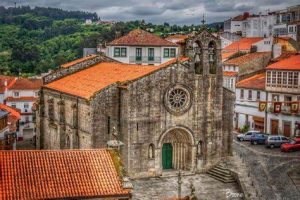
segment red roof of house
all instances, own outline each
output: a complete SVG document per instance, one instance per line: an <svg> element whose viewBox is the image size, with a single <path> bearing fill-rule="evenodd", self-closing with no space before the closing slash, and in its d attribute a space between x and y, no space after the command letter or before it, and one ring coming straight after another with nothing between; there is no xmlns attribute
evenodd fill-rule
<svg viewBox="0 0 300 200"><path fill-rule="evenodd" d="M223 61L224 60L225 60L229 58L239 52L237 51L233 51L229 52L222 52L221 56Z"/></svg>
<svg viewBox="0 0 300 200"><path fill-rule="evenodd" d="M280 60L279 61L269 65L269 66L266 67L267 70L277 69L278 70L294 70L299 71L300 69L300 56L299 54L297 55L293 55L287 58Z"/></svg>
<svg viewBox="0 0 300 200"><path fill-rule="evenodd" d="M16 79L16 77L1 75L0 76L0 93L4 93L5 89L14 83ZM5 83L6 81L6 85L5 87Z"/></svg>
<svg viewBox="0 0 300 200"><path fill-rule="evenodd" d="M223 51L250 51L252 45L262 40L264 38L258 37L253 37L251 38L243 38L238 41L236 41L224 48Z"/></svg>
<svg viewBox="0 0 300 200"><path fill-rule="evenodd" d="M12 97L8 97L4 100L7 102L16 102L31 101L36 101L37 99L36 97L30 96L24 96L22 97L17 97L19 98Z"/></svg>
<svg viewBox="0 0 300 200"><path fill-rule="evenodd" d="M251 53L247 54L234 58L227 60L223 63L226 65L237 65L235 66L241 65L248 62L253 62L254 59L263 57L267 55L271 55L271 52L254 52L256 53Z"/></svg>
<svg viewBox="0 0 300 200"><path fill-rule="evenodd" d="M265 73L261 73L250 77L246 79L242 80L236 84L236 88L242 88L251 89L264 90L265 88Z"/></svg>
<svg viewBox="0 0 300 200"><path fill-rule="evenodd" d="M175 35L171 35L165 38L167 40L171 42L180 43L186 42L185 41L189 36L190 35L176 34Z"/></svg>
<svg viewBox="0 0 300 200"><path fill-rule="evenodd" d="M42 79L30 78L17 78L14 83L9 86L8 85L8 89L13 90L36 90L40 89L43 84L43 83Z"/></svg>
<svg viewBox="0 0 300 200"><path fill-rule="evenodd" d="M177 44L170 42L156 35L140 29L135 29L127 34L127 35L121 37L114 40L107 45L112 46L174 46L174 47L178 46Z"/></svg>
<svg viewBox="0 0 300 200"><path fill-rule="evenodd" d="M100 198L121 196L126 197L130 197L130 190L123 188L119 173L116 168L113 158L113 154L108 150L104 149L99 149L95 150L63 150L47 151L43 150L21 151L0 151L0 199L23 200L41 199L90 198Z"/></svg>
<svg viewBox="0 0 300 200"><path fill-rule="evenodd" d="M235 76L239 73L238 72L230 71L224 71L223 74L223 76L231 76L229 77Z"/></svg>
<svg viewBox="0 0 300 200"><path fill-rule="evenodd" d="M159 66L150 66L140 65L128 64L113 62L101 62L89 68L79 71L47 84L43 87L50 89L81 97L86 99L90 99L94 94L108 86L116 83L120 83L128 81L132 81L169 65L175 63L177 59L175 58ZM180 58L179 61L183 61L187 60L187 58Z"/></svg>
<svg viewBox="0 0 300 200"><path fill-rule="evenodd" d="M21 117L21 115L19 111L14 108L11 107L3 104L0 104L0 109L5 110L8 112L17 119L19 120Z"/></svg>
<svg viewBox="0 0 300 200"><path fill-rule="evenodd" d="M246 12L242 14L235 17L230 20L235 21L243 21L250 17L250 16L254 16L249 14L251 13Z"/></svg>

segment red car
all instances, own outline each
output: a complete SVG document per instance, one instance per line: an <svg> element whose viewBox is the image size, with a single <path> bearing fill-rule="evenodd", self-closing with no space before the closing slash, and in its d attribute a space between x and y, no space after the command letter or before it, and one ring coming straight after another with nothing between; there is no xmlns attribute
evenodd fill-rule
<svg viewBox="0 0 300 200"><path fill-rule="evenodd" d="M281 151L285 152L289 152L293 151L300 150L300 138L296 138L287 143L282 144L281 147Z"/></svg>

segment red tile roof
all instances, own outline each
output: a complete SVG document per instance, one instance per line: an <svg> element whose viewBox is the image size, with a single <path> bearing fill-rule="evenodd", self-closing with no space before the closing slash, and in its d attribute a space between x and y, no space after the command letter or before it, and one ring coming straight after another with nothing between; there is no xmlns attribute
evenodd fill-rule
<svg viewBox="0 0 300 200"><path fill-rule="evenodd" d="M88 60L92 58L94 58L98 56L96 55L90 55L83 58L80 58L64 64L60 66L63 68L67 68L75 64Z"/></svg>
<svg viewBox="0 0 300 200"><path fill-rule="evenodd" d="M109 150L103 149L95 150L71 150L49 151L36 150L28 151L0 151L0 199L23 200L44 199L85 198L91 198L100 197L104 198L111 197L130 197L130 190L123 188L113 159L113 155Z"/></svg>
<svg viewBox="0 0 300 200"><path fill-rule="evenodd" d="M224 62L224 65L234 65L238 66L248 62L252 62L254 59L264 57L268 55L271 55L271 52L258 52L254 53L251 53L247 54L234 58L227 60Z"/></svg>
<svg viewBox="0 0 300 200"><path fill-rule="evenodd" d="M16 77L1 75L0 76L0 93L4 93L5 89L15 82ZM5 81L7 85L5 87Z"/></svg>
<svg viewBox="0 0 300 200"><path fill-rule="evenodd" d="M36 101L37 99L36 97L28 96L24 96L22 97L17 97L19 98L12 97L8 97L4 100L7 102L15 102L30 101Z"/></svg>
<svg viewBox="0 0 300 200"><path fill-rule="evenodd" d="M140 29L135 29L124 36L116 39L109 43L108 45L111 46L174 46L174 47L178 46L177 44L170 42L156 35Z"/></svg>
<svg viewBox="0 0 300 200"><path fill-rule="evenodd" d="M221 57L222 55L222 60L225 60L229 58L239 52L237 51L233 51L229 52L222 52Z"/></svg>
<svg viewBox="0 0 300 200"><path fill-rule="evenodd" d="M167 40L174 43L184 43L185 41L189 36L190 35L175 34L176 35L171 35L165 38Z"/></svg>
<svg viewBox="0 0 300 200"><path fill-rule="evenodd" d="M8 89L13 90L39 90L41 87L43 83L42 79L30 78L17 78L14 83L9 86L8 85Z"/></svg>
<svg viewBox="0 0 300 200"><path fill-rule="evenodd" d="M243 38L238 41L236 41L224 48L223 51L250 51L252 45L262 40L264 38L258 37L254 37L252 38Z"/></svg>
<svg viewBox="0 0 300 200"><path fill-rule="evenodd" d="M99 91L110 85L117 83L124 83L128 81L132 81L151 73L162 68L172 64L178 60L175 58L171 60L158 66L152 66L140 65L128 64L113 62L101 62L91 67L69 75L50 83L47 84L43 87L50 89L81 97L85 99L89 99L95 94ZM185 62L189 58L179 58L179 62Z"/></svg>
<svg viewBox="0 0 300 200"><path fill-rule="evenodd" d="M223 76L231 76L229 77L235 76L239 73L238 72L228 71L224 71L223 74Z"/></svg>
<svg viewBox="0 0 300 200"><path fill-rule="evenodd" d="M264 90L265 88L265 73L261 73L250 77L241 81L236 84L236 88L242 88L251 89Z"/></svg>
<svg viewBox="0 0 300 200"><path fill-rule="evenodd" d="M267 70L277 69L278 70L293 70L300 71L300 56L299 54L297 55L293 55L285 59L279 60L279 61L272 64L266 67Z"/></svg>
<svg viewBox="0 0 300 200"><path fill-rule="evenodd" d="M3 104L0 104L0 109L5 110L8 112L17 119L19 120L21 117L20 112L14 108L11 107Z"/></svg>

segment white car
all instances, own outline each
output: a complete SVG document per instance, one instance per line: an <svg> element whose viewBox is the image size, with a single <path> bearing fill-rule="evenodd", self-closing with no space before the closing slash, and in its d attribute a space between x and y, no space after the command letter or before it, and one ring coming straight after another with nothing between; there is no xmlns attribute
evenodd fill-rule
<svg viewBox="0 0 300 200"><path fill-rule="evenodd" d="M262 133L259 131L249 131L243 134L238 134L237 136L237 140L242 141L250 141L250 138L256 133Z"/></svg>

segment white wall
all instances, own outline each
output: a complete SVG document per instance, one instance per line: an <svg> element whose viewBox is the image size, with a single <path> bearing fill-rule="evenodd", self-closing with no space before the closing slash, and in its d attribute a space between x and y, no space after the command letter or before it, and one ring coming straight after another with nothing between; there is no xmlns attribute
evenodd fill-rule
<svg viewBox="0 0 300 200"><path fill-rule="evenodd" d="M163 56L164 50L162 49L167 48L175 48L176 50L176 54L177 56L179 52L178 47L156 47L146 46L148 47L142 46L116 46L117 47L123 48L127 48L127 56L125 57L114 57L114 50L115 46L107 46L107 56L108 56L123 63L128 63L126 64L132 63L130 64L135 64L134 59L135 61L136 52L136 48L142 48L142 56L144 57L148 57L148 49L150 48L154 48L154 57L156 57L161 60L159 61L161 62L156 62L153 64L158 65L159 65L166 62L174 58L164 58L164 54ZM149 63L146 61L142 63L138 62L137 64L149 65L147 64L152 63L154 62L149 61Z"/></svg>
<svg viewBox="0 0 300 200"><path fill-rule="evenodd" d="M273 37L267 37L269 38L264 38L264 39L254 44L257 48L257 52L271 52L272 50L273 41Z"/></svg>

